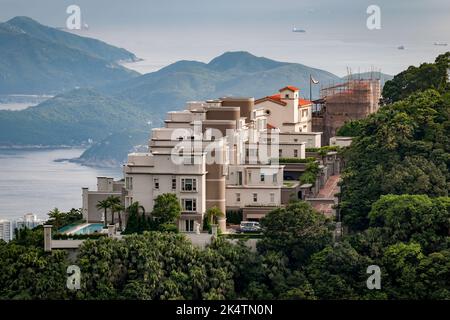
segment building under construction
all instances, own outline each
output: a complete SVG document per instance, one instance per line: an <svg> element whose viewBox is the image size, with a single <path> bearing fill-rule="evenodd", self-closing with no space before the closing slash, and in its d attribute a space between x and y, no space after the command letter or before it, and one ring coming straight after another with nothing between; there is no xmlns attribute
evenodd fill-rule
<svg viewBox="0 0 450 320"><path fill-rule="evenodd" d="M346 82L321 89L321 98L314 102L312 125L312 130L316 132L323 132L322 139L322 145L328 145L330 138L336 135L336 131L346 122L351 120L355 120L367 117L368 115L377 111L379 107L379 102L381 95L381 87L379 79L351 79Z"/></svg>

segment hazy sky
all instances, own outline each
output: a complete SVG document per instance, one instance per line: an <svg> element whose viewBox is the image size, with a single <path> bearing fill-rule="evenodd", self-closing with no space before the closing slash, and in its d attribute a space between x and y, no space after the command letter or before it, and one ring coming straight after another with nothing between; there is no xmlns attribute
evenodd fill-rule
<svg viewBox="0 0 450 320"><path fill-rule="evenodd" d="M69 4L80 5L83 23L87 23L90 29L77 32L83 35L95 37L115 45L126 48L145 60L133 67L142 72L147 72L181 59L207 61L226 51L245 50L257 55L284 61L296 62L328 70L339 75L345 75L348 66L353 72L369 70L372 66L388 73L394 74L404 69L409 65L432 60L440 53L450 50L449 46L433 46L434 42L450 42L450 0L311 0L303 1L282 0L167 0L163 1L145 0L80 0L76 1L54 0L0 0L0 20L5 21L17 15L29 16L46 25L63 27L68 16L66 9ZM381 7L381 30L368 30L366 26L367 15L366 10L371 3ZM292 33L292 27L304 28L307 33ZM398 50L398 46L404 46L406 50Z"/></svg>

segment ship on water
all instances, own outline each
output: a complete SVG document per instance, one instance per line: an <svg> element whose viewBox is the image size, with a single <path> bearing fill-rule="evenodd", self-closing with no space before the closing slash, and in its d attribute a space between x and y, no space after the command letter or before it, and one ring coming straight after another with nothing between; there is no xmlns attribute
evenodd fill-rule
<svg viewBox="0 0 450 320"><path fill-rule="evenodd" d="M301 29L299 29L295 27L292 29L292 32L305 33L306 31L307 30Z"/></svg>
<svg viewBox="0 0 450 320"><path fill-rule="evenodd" d="M447 46L448 44L444 42L434 42L434 45L437 46Z"/></svg>

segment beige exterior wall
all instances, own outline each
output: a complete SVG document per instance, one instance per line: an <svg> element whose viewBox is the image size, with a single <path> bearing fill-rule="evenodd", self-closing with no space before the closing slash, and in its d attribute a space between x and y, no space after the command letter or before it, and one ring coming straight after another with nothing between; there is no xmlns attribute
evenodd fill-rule
<svg viewBox="0 0 450 320"><path fill-rule="evenodd" d="M238 207L242 208L248 206L277 206L281 205L281 187L276 187L272 188L242 187L228 187L226 191L226 200L227 206L232 207ZM256 195L256 198L253 196Z"/></svg>

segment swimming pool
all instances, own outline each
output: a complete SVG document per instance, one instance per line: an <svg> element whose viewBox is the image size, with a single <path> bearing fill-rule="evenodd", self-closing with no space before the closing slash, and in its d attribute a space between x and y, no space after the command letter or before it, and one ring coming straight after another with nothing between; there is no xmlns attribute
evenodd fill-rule
<svg viewBox="0 0 450 320"><path fill-rule="evenodd" d="M73 229L66 232L68 234L78 234L76 235L86 234L101 233L103 229L103 224L101 223L89 223L91 224L86 224L80 225Z"/></svg>

